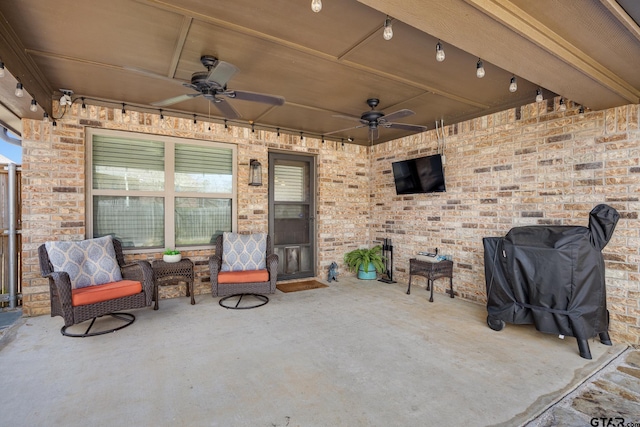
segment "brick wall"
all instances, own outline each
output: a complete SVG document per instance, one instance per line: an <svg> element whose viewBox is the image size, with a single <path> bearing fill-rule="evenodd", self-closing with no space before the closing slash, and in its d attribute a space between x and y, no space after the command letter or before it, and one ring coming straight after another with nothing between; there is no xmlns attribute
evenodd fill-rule
<svg viewBox="0 0 640 427"><path fill-rule="evenodd" d="M405 283L408 279L408 259L419 250L438 248L454 257L455 292L463 298L485 303L482 236L503 236L512 226L538 224L587 225L588 212L598 203L608 203L622 214L612 240L605 249L609 309L611 313L611 336L616 340L640 345L640 310L639 263L640 223L638 219L640 184L640 140L638 104L580 115L571 101L566 112L557 112L558 98L444 127L447 193L396 196L390 162L437 153L438 141L435 130L378 145L370 148L315 139L271 132L218 124L194 123L192 119L168 118L162 123L157 114L129 112L123 117L120 108L89 106L89 117L82 117L76 104L54 128L39 121L23 120L23 286L25 315L49 313L48 283L40 277L36 248L48 239L84 239L85 179L84 149L86 126L233 143L238 144L238 231L266 230L268 222L268 151L302 153L317 156L317 276L326 277L327 266L334 260L340 264L340 275L348 275L341 262L344 252L386 237L394 239L395 279ZM185 254L196 261L196 293L210 292L206 262L210 252L203 251ZM263 163L263 187L248 187L248 162L253 157ZM159 253L128 255L135 258L161 257ZM169 288L164 296L172 296L184 290ZM444 292L444 281L438 281L436 291Z"/></svg>
<svg viewBox="0 0 640 427"><path fill-rule="evenodd" d="M614 340L640 344L640 288L639 284L640 202L640 156L639 105L633 105L579 115L578 108L570 103L566 112L557 112L558 99L498 113L444 128L446 193L397 196L390 162L437 153L438 143L437 132L433 131L374 146L371 154L372 180L371 235L373 239L389 238L393 239L397 280L406 282L408 278L408 260L418 251L439 249L440 253L451 254L454 260L454 287L456 294L474 301L486 303L482 239L486 236L503 236L513 226L547 224L588 226L588 212L597 204L606 203L617 209L621 216L613 237L605 249L608 306L611 316L610 332ZM437 281L435 290L443 293L448 281Z"/></svg>
<svg viewBox="0 0 640 427"><path fill-rule="evenodd" d="M369 173L366 147L305 137L302 141L297 136L247 128L204 122L193 123L193 119L166 117L162 122L158 114L129 111L123 116L120 108L88 106L87 115L82 116L79 105L75 104L55 126L32 120L23 120L23 155L22 190L23 270L22 281L24 314L28 316L50 313L48 281L40 277L37 247L48 240L76 240L85 239L85 130L90 127L232 143L238 145L238 232L266 231L268 227L268 151L278 151L316 156L317 168L317 257L316 268L320 277L326 277L327 266L333 261L340 261L346 247L350 248L368 243L368 227ZM196 294L211 293L207 260L213 251L183 251L184 255L195 261ZM263 187L248 186L249 159L258 159L263 165ZM161 297L184 295L184 287L161 287ZM153 254L127 254L128 259L147 259L162 258L160 252ZM54 115L59 117L62 111L56 111Z"/></svg>

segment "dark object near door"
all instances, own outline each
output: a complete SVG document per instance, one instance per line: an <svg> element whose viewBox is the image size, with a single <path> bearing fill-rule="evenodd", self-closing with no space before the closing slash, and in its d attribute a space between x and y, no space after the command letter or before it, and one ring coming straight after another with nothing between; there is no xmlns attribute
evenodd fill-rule
<svg viewBox="0 0 640 427"><path fill-rule="evenodd" d="M487 296L488 326L495 330L501 330L506 322L516 324L533 324L541 332L570 336L577 338L580 356L587 359L592 359L587 339L598 335L603 344L611 345L608 333L608 313L606 304L605 266L601 252L612 236L619 217L618 211L608 205L600 204L590 212L588 228L579 226L528 226L512 228L504 238L490 237L483 239Z"/></svg>

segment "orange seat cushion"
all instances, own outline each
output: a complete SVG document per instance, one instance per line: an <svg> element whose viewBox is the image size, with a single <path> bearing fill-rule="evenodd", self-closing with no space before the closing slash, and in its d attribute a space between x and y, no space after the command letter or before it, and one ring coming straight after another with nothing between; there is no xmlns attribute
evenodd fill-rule
<svg viewBox="0 0 640 427"><path fill-rule="evenodd" d="M123 280L99 285L90 286L72 290L72 306L81 306L133 295L140 293L142 290L142 285L139 281L127 280Z"/></svg>
<svg viewBox="0 0 640 427"><path fill-rule="evenodd" d="M218 283L221 284L237 283L241 283L264 282L269 281L269 273L265 268L260 270L233 271L225 272L218 272Z"/></svg>

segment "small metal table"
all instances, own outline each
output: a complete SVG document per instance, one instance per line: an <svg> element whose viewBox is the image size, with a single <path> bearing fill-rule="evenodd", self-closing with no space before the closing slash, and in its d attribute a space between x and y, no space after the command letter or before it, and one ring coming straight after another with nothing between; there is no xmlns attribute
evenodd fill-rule
<svg viewBox="0 0 640 427"><path fill-rule="evenodd" d="M423 261L413 258L410 261L410 272L408 288L406 293L410 294L411 281L413 274L427 278L427 285L426 290L431 292L429 301L433 303L433 294L434 280L441 278L450 278L450 297L454 298L452 279L453 267L453 261L445 260L433 263L428 261Z"/></svg>
<svg viewBox="0 0 640 427"><path fill-rule="evenodd" d="M194 279L194 265L192 261L186 257L177 262L169 263L162 260L153 260L152 267L154 275L154 293L155 303L154 310L158 310L159 296L159 285L176 284L181 281L186 282L186 297L191 296L191 304L195 306L195 301L193 289Z"/></svg>

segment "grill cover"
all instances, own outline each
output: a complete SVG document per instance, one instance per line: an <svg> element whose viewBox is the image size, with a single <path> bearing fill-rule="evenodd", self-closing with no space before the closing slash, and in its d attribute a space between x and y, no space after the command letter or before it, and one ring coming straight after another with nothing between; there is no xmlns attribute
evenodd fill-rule
<svg viewBox="0 0 640 427"><path fill-rule="evenodd" d="M608 330L608 316L606 304L605 266L601 252L612 236L619 217L618 212L610 206L602 204L595 207L589 214L589 226L524 226L511 229L504 238L483 238L488 318L516 324L534 324L537 330L547 333L560 334L586 340Z"/></svg>

